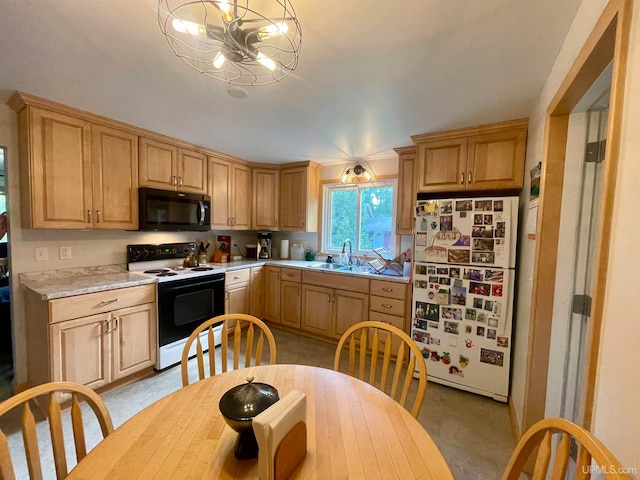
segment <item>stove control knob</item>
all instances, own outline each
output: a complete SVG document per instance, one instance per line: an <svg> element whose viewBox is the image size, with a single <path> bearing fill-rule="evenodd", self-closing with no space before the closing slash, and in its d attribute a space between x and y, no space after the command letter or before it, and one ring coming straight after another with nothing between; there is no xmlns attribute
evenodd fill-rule
<svg viewBox="0 0 640 480"><path fill-rule="evenodd" d="M139 256L143 258L147 258L149 255L149 250L145 248L144 248L139 252Z"/></svg>

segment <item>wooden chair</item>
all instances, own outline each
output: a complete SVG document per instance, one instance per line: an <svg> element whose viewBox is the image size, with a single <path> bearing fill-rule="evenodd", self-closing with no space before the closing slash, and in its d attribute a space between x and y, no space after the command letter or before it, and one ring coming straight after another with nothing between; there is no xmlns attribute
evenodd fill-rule
<svg viewBox="0 0 640 480"><path fill-rule="evenodd" d="M86 445L83 419L81 410L80 401L85 400L96 416L101 428L103 437L107 436L114 431L112 420L108 410L101 397L91 389L82 385L70 382L52 382L31 388L12 397L0 404L0 417L14 408L22 405L22 419L21 424L27 464L29 471L29 477L33 480L42 480L42 467L36 431L36 421L28 401L42 395L49 395L47 414L57 480L61 480L68 476L67 463L63 433L61 409L57 393L71 392L71 421L77 462L81 461L86 455ZM0 429L0 478L7 480L16 480L14 468L6 435Z"/></svg>
<svg viewBox="0 0 640 480"><path fill-rule="evenodd" d="M205 378L205 350L208 350L208 358L209 376L215 375L217 368L215 355L216 349L207 347L214 344L214 325L223 322L221 333L221 363L220 370L225 373L228 369L228 358L231 351L233 358L233 370L238 369L241 356L244 356L244 368L253 365L260 365L262 359L265 336L269 346L269 364L276 364L276 349L275 340L272 333L266 324L256 317L244 314L225 314L213 318L204 322L194 330L187 340L183 350L181 365L182 378L183 386L187 386L189 382L188 362L192 345L195 341L199 381ZM202 337L206 337L206 344L203 345Z"/></svg>
<svg viewBox="0 0 640 480"><path fill-rule="evenodd" d="M607 480L630 480L630 475L624 474L620 464L613 454L591 433L577 425L565 419L559 418L547 418L538 422L528 429L517 444L504 474L501 480L518 480L523 469L533 451L538 448L532 480L540 480L548 478L555 480L564 479L567 471L571 449L572 438L578 445L575 479L591 479L592 460L595 468L603 469ZM552 438L553 434L559 434L560 438L553 456L554 460L553 469L549 478L548 474L550 461L552 457Z"/></svg>
<svg viewBox="0 0 640 480"><path fill-rule="evenodd" d="M417 392L410 413L417 418L423 402L427 381L427 369L420 350L407 334L396 327L382 322L372 321L363 321L352 326L343 334L338 344L334 360L334 370L339 371L341 354L344 345L348 343L349 349L348 366L350 375L358 378L378 388L395 399L406 408L406 401L416 367L419 374ZM391 363L395 364L392 377L388 377ZM382 367L378 380L378 363L381 359ZM403 386L398 389L401 380ZM356 376L356 366L358 366L358 371ZM394 360L391 355L396 355ZM368 379L366 374L368 369ZM391 384L389 389L389 379Z"/></svg>

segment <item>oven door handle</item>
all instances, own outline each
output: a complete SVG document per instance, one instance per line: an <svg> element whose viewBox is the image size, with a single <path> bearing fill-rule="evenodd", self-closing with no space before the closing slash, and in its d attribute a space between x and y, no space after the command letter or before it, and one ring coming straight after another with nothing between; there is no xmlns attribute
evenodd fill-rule
<svg viewBox="0 0 640 480"><path fill-rule="evenodd" d="M205 216L205 210L204 201L200 200L199 202L198 200L198 204L200 215L198 222L198 225L202 225L204 224Z"/></svg>
<svg viewBox="0 0 640 480"><path fill-rule="evenodd" d="M196 289L203 286L208 287L212 287L218 284L224 285L224 277L214 278L214 279L204 276L200 282L196 278L160 283L158 288L159 292L166 293L174 291L180 291L186 289Z"/></svg>

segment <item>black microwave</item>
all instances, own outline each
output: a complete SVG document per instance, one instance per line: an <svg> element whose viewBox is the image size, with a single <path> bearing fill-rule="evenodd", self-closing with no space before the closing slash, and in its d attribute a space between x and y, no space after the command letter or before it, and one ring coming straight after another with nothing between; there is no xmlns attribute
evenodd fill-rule
<svg viewBox="0 0 640 480"><path fill-rule="evenodd" d="M209 196L205 195L163 190L141 187L139 191L139 230L148 231L211 231L210 218L211 200Z"/></svg>

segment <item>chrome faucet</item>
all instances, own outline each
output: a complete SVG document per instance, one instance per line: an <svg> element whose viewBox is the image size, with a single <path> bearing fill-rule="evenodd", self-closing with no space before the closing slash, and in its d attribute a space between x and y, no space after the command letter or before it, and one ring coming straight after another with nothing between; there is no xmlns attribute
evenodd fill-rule
<svg viewBox="0 0 640 480"><path fill-rule="evenodd" d="M345 255L345 250L347 242L349 243L349 248L348 265L352 266L352 245L350 240L349 239L345 239L343 243L342 251L341 254Z"/></svg>

